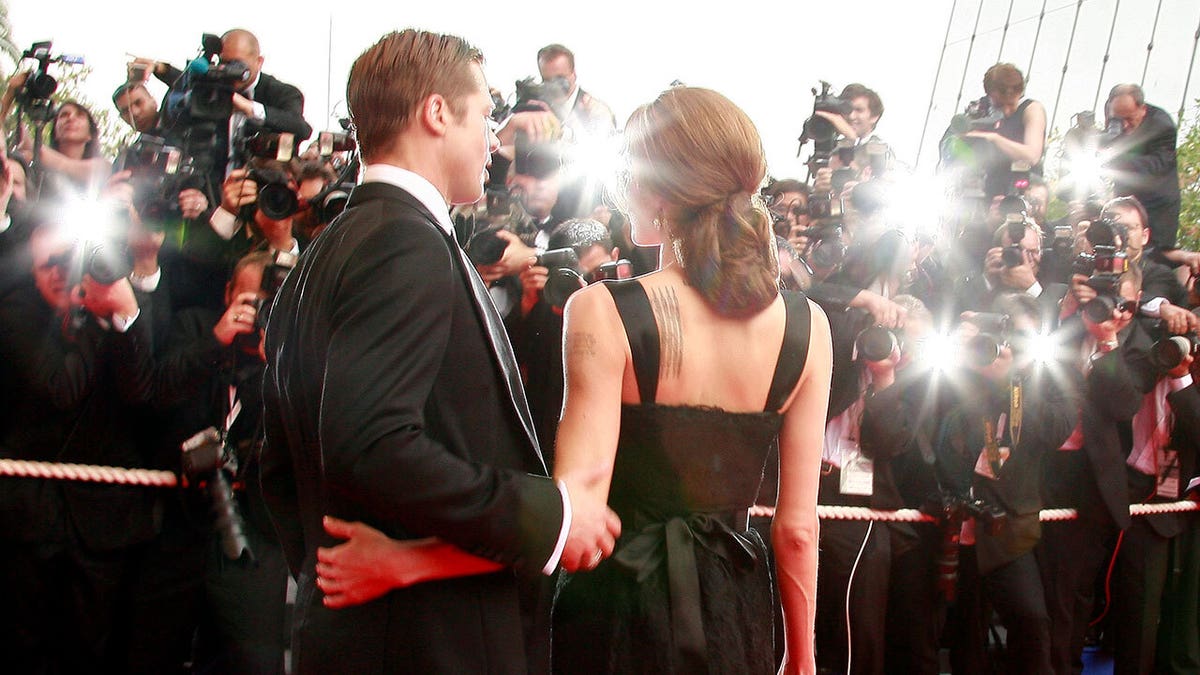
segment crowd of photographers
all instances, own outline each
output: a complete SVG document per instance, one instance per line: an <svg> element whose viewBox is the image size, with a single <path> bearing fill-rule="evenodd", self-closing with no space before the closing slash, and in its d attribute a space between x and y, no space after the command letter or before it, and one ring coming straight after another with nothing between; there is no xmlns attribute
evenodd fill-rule
<svg viewBox="0 0 1200 675"><path fill-rule="evenodd" d="M835 360L819 502L834 505L925 509L937 523L828 520L821 525L817 663L828 673L937 673L947 645L953 672L1077 673L1085 639L1108 638L1120 673L1195 672L1200 666L1200 519L1188 513L1129 518L1129 504L1194 497L1200 402L1191 376L1197 351L1200 255L1176 248L1179 201L1174 124L1132 84L1112 89L1102 128L1082 112L1067 135L1059 180L1050 186L1042 177L1047 115L1012 65L998 64L984 76L985 95L952 120L942 141L939 188L930 191L905 171L876 129L885 108L878 94L859 83L818 92L801 140L812 145L809 177L774 179L762 192L775 220L782 285L806 291L831 318ZM200 54L183 67L135 58L112 103L138 135L113 166L101 154L93 113L77 103L52 104L51 45L41 42L26 53L34 67L11 77L0 104L3 118L18 117L0 185L0 366L0 457L169 470L185 476L186 487L170 489L12 478L0 478L0 563L12 591L0 614L0 640L17 672L228 672L283 673L287 634L287 570L258 488L262 330L272 294L304 249L345 206L359 171L347 130L312 133L298 89L267 75L256 36L239 29L203 39ZM511 101L494 91L500 150L494 157L484 201L452 210L457 233L506 320L548 465L562 402L562 307L572 292L589 283L651 272L657 257L634 247L619 206L606 200L604 155L619 134L610 109L576 83L574 54L560 44L537 52L538 77L517 82ZM775 470L768 465L755 522L769 519ZM1078 520L1040 524L1037 513L1052 506L1078 509ZM151 77L169 88L160 102L149 91ZM1050 220L1052 200L1065 214Z"/></svg>

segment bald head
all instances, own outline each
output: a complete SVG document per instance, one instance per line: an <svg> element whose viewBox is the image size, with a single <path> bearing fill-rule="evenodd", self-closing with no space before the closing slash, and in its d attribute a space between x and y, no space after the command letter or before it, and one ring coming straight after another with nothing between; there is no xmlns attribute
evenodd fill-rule
<svg viewBox="0 0 1200 675"><path fill-rule="evenodd" d="M222 50L220 56L221 61L225 63L235 60L240 61L247 65L251 75L250 79L235 84L236 88L243 89L256 81L260 73L263 61L258 40L254 34L241 28L228 31L222 36Z"/></svg>

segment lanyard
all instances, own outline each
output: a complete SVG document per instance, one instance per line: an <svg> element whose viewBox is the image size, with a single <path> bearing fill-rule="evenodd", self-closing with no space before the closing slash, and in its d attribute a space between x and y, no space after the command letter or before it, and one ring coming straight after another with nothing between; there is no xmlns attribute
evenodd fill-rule
<svg viewBox="0 0 1200 675"><path fill-rule="evenodd" d="M988 416L983 419L984 433L984 447L985 457L992 470L993 476L999 476L1002 459L1000 449L1000 440L1003 436L1005 424L1007 420L1011 445L1015 448L1019 442L1023 418L1023 395L1022 386L1019 380L1015 379L1011 383L1010 398L1010 409L1008 414L1001 413L997 422L993 422Z"/></svg>

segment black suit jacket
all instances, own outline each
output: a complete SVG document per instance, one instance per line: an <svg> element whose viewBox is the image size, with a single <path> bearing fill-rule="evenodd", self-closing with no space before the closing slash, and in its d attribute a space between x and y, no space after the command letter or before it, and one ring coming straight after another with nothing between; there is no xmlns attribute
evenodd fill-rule
<svg viewBox="0 0 1200 675"><path fill-rule="evenodd" d="M0 431L0 456L18 459L143 468L146 464L136 439L140 421L135 407L148 399L147 375L152 368L150 322L139 317L125 334L103 330L91 320L69 338L63 337L62 321L29 279L0 302L0 359L6 364L4 388L13 394ZM9 478L0 487L0 536L70 550L113 551L148 539L154 535L153 506L156 490L108 484Z"/></svg>
<svg viewBox="0 0 1200 675"><path fill-rule="evenodd" d="M1114 192L1117 196L1136 196L1148 210L1153 243L1161 249L1173 249L1175 245L1181 199L1177 171L1176 144L1177 131L1170 114L1157 106L1147 105L1147 113L1142 123L1129 134L1120 136L1111 148L1112 156L1106 168L1115 171Z"/></svg>
<svg viewBox="0 0 1200 675"><path fill-rule="evenodd" d="M408 192L388 184L370 183L356 187L345 213L316 238L279 291L267 331L268 368L264 380L267 440L262 459L263 487L292 570L300 576L293 639L297 672L525 672L547 668L548 630L521 631L520 586L513 570L410 587L357 607L331 611L323 606L314 576L316 548L336 543L322 532L324 514L366 522L399 539L436 536L474 553L523 570L540 570L552 553L562 524L562 501L504 385L504 378L468 277L475 274L431 214Z"/></svg>

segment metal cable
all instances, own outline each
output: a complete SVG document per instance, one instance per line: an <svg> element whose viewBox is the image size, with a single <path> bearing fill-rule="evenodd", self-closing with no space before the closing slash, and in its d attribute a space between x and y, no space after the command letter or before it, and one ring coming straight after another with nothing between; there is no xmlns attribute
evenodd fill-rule
<svg viewBox="0 0 1200 675"><path fill-rule="evenodd" d="M1198 23L1197 29L1194 35L1192 54L1184 87L1179 110L1177 123L1182 126L1184 118L1187 101L1188 90L1195 63L1197 51L1197 45L1200 44L1200 23Z"/></svg>
<svg viewBox="0 0 1200 675"><path fill-rule="evenodd" d="M1162 6L1162 0L1158 0L1155 18L1149 43L1147 45L1147 52L1142 77L1139 86L1144 87L1146 75L1148 71L1149 62L1154 45L1154 40L1156 36L1157 27Z"/></svg>
<svg viewBox="0 0 1200 675"><path fill-rule="evenodd" d="M919 168L921 155L934 103L937 85L940 79L940 75L947 47L948 40L956 9L958 0L953 0L950 16L948 20L943 44L936 71L921 135L917 150L917 154L914 166Z"/></svg>
<svg viewBox="0 0 1200 675"><path fill-rule="evenodd" d="M1092 111L1095 111L1098 105L1099 96L1102 89L1105 71L1110 58L1111 47L1114 35L1121 0L1117 0L1115 6L1107 44L1105 53L1102 60L1102 65L1097 83L1096 93L1094 99Z"/></svg>
<svg viewBox="0 0 1200 675"><path fill-rule="evenodd" d="M996 61L1001 63L1004 46L1009 30L1013 7L1015 0L1010 0L1008 11L1004 25L997 57Z"/></svg>
<svg viewBox="0 0 1200 675"><path fill-rule="evenodd" d="M1069 67L1069 62L1078 23L1080 13L1084 0L1078 0L1066 54L1054 105L1052 114L1048 121L1047 128L1048 133L1054 128L1054 121L1056 118L1062 91L1065 81L1065 76Z"/></svg>

